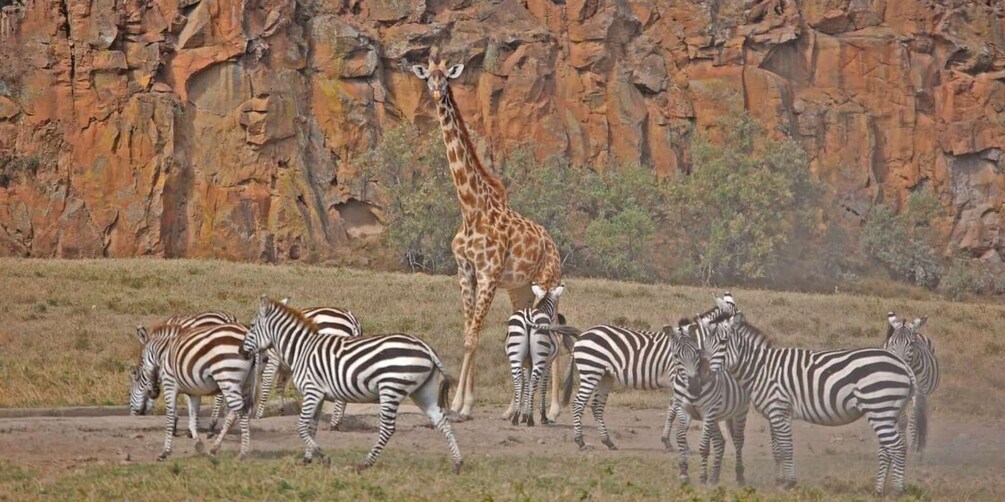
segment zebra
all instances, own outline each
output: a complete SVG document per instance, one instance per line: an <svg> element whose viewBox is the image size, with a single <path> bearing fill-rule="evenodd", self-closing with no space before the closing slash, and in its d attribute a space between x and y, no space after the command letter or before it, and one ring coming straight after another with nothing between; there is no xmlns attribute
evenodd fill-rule
<svg viewBox="0 0 1005 502"><path fill-rule="evenodd" d="M161 325L178 325L184 328L192 328L204 326L233 323L237 322L236 316L224 311L208 311L191 315L177 315L170 317L161 323ZM208 431L212 435L218 421L219 415L224 403L222 394L218 394L214 400ZM140 369L142 363L142 359L139 365L131 366L130 371L132 385L131 396L136 396L137 399L144 394L137 390L142 388L138 382ZM145 398L142 405L132 406L131 415L144 415L154 408L154 399ZM136 337L144 347L151 339L149 332L141 325L136 329ZM162 339L158 337L156 343L166 346L169 339ZM162 350L163 346L156 349Z"/></svg>
<svg viewBox="0 0 1005 502"><path fill-rule="evenodd" d="M221 430L208 453L214 456L235 419L239 419L242 434L239 460L248 456L250 439L249 413L253 402L255 378L253 361L238 354L249 329L243 325L234 323L198 327L185 329L178 325L164 325L151 335L151 343L146 344L138 377L138 385L134 386L133 411L137 411L136 404L142 405L144 399L135 396L138 387L148 398L155 399L163 389L167 413L164 449L156 460L165 461L172 451L172 442L176 426L176 400L179 393L186 394L189 402L189 427L197 452L203 453L203 444L195 426L200 404L199 396L221 393L226 401L228 412ZM168 340L166 344L154 343L164 339Z"/></svg>
<svg viewBox="0 0 1005 502"><path fill-rule="evenodd" d="M297 432L307 446L303 461L309 464L316 455L322 461L326 460L313 436L320 413L322 399L335 399L357 403L380 402L380 432L376 443L364 461L356 466L358 471L372 466L394 432L398 407L407 395L429 416L434 425L447 439L453 462L453 473L458 474L463 463L452 428L443 411L448 397L451 381L442 362L426 343L412 336L401 334L348 338L320 335L316 325L297 310L263 296L249 333L241 348L241 353L248 357L275 346L292 372L292 382L303 397Z"/></svg>
<svg viewBox="0 0 1005 502"><path fill-rule="evenodd" d="M719 366L709 362L709 354L699 347L698 339L691 334L697 325L688 319L682 319L676 327L670 327L673 331L672 357L677 368L673 382L673 395L678 407L683 411L677 437L678 443L680 480L689 482L686 437L690 418L702 419L703 425L699 450L702 458L701 471L701 483L708 481L708 459L711 445L716 451L710 479L713 484L718 482L725 446L725 441L719 428L718 422L725 420L736 451L736 477L738 484L745 484L742 456L746 419L749 408L749 397L737 381Z"/></svg>
<svg viewBox="0 0 1005 502"><path fill-rule="evenodd" d="M708 352L706 346L706 340L711 330L714 326L713 320L736 313L735 301L731 293L727 291L722 298L715 297L716 306L706 312L698 314L689 323L700 349L706 352L712 358L709 365L711 370L716 371L722 369L722 358ZM673 423L679 415L681 421L680 426L683 430L678 432L678 444L683 447L681 454L687 454L689 450L687 443L686 434L689 423L686 413L682 413L681 402L673 398L671 405L667 413L661 440L667 450L673 451L673 444L670 438ZM666 332L673 330L674 326L666 326L662 329Z"/></svg>
<svg viewBox="0 0 1005 502"><path fill-rule="evenodd" d="M927 398L937 389L940 379L939 367L933 341L918 331L926 323L927 317L919 318L910 323L898 320L894 312L888 312L889 330L883 347L904 360L913 370L918 383L918 392L915 393L913 401L913 412L910 417L911 427L911 442L916 453L922 453L927 443ZM902 433L904 428L902 423Z"/></svg>
<svg viewBox="0 0 1005 502"><path fill-rule="evenodd" d="M560 318L557 312L559 299L565 288L564 283L548 291L535 283L531 286L536 299L534 307L516 311L510 317L507 324L507 335L504 346L510 365L514 388L514 397L505 418L510 419L513 425L517 425L521 420L529 426L534 426L533 409L534 396L540 383L541 399L541 424L551 423L546 414L546 399L552 363L558 355L558 346L553 333L545 330L535 329L535 325L564 324L564 317ZM567 337L562 337L566 340L572 340Z"/></svg>
<svg viewBox="0 0 1005 502"><path fill-rule="evenodd" d="M754 407L769 421L778 482L790 487L795 485L791 423L794 418L815 424L833 426L846 425L866 416L877 435L879 442L879 466L876 479L875 492L882 494L890 474L894 491L903 492L906 447L899 430L898 421L917 386L913 370L899 358L882 348L819 351L793 348L775 348L761 332L746 322L742 312L737 313L723 320L723 329L717 329L708 341L710 351L722 354L724 366L747 392Z"/></svg>
<svg viewBox="0 0 1005 502"><path fill-rule="evenodd" d="M313 307L300 310L307 318L312 320L318 327L319 333L324 335L350 337L362 337L362 326L354 314L347 310L331 307ZM282 363L282 357L274 350L267 351L262 374L261 390L254 418L261 418L264 414L267 403L274 389L277 385L281 399L289 376L289 368ZM336 430L342 421L346 405L345 401L335 400L330 422L329 430ZM288 305L289 298L285 298L281 302Z"/></svg>
<svg viewBox="0 0 1005 502"><path fill-rule="evenodd" d="M539 325L535 327L575 338L571 364L580 375L580 384L572 407L574 439L581 450L587 448L583 438L582 415L588 401L593 397L591 407L603 444L612 450L618 450L609 435L604 419L604 410L611 385L615 380L632 389L646 389L669 388L672 382L671 336L662 331L645 331L610 325L599 325L582 332L573 327L565 326L545 326ZM563 403L568 403L572 390L572 367L563 389Z"/></svg>

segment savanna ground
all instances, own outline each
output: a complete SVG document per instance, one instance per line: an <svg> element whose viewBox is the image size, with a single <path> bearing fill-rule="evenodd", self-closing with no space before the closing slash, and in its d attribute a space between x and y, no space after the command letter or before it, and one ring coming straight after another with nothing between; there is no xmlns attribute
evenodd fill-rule
<svg viewBox="0 0 1005 502"><path fill-rule="evenodd" d="M166 464L153 462L163 439L163 417L100 416L0 418L0 498L230 498L595 499L868 499L874 477L876 438L864 421L837 429L795 424L798 489L783 492L772 487L774 471L765 421L753 412L748 424L745 457L750 488L738 488L733 481L732 446L728 444L721 488L683 487L677 480L676 454L664 452L658 438L668 397L665 392L614 391L608 410L608 424L620 449L578 452L573 442L568 409L554 426L516 427L498 419L510 396L509 372L501 346L509 300L502 294L491 311L479 358L477 419L455 426L466 464L460 477L451 475L445 442L417 413L403 413L398 430L375 468L358 475L346 467L362 459L375 437L376 415L364 407L354 407L347 432L319 431L319 442L333 457L332 467L298 465L302 451L293 416L275 416L252 422L252 460L236 463L237 435L227 438L218 462L195 456L190 439L176 438L174 455ZM0 408L50 408L83 405L124 405L128 386L128 368L141 349L133 335L136 324L152 324L169 315L223 308L250 322L260 294L291 296L295 306L334 305L352 309L369 333L404 331L426 338L454 372L460 366L462 320L456 283L452 277L379 273L318 267L257 265L184 260L47 261L0 259ZM732 289L751 322L769 332L779 345L827 348L879 345L885 333L885 313L890 309L905 317L930 316L925 332L936 340L943 373L942 385L931 401L932 431L925 459L909 458L908 496L920 499L999 500L1005 498L1003 422L1005 342L1000 339L1005 306L955 303L938 300L796 293ZM583 328L603 321L654 329L710 307L713 289L569 278L561 307L571 323ZM587 442L600 446L591 418L585 418ZM692 477L697 477L698 458L691 457ZM697 432L691 431L692 450L697 448ZM0 410L0 416L12 416L15 410Z"/></svg>

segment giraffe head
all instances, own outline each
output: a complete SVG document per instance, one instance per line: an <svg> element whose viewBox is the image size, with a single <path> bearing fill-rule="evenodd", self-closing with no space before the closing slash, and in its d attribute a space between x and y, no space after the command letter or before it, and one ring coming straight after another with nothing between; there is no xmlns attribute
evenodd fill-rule
<svg viewBox="0 0 1005 502"><path fill-rule="evenodd" d="M464 64L456 64L449 67L446 61L440 59L438 53L435 51L431 53L428 63L428 66L414 65L410 68L414 74L421 79L426 81L429 90L433 98L438 101L447 93L448 80L455 79L461 75L464 69Z"/></svg>

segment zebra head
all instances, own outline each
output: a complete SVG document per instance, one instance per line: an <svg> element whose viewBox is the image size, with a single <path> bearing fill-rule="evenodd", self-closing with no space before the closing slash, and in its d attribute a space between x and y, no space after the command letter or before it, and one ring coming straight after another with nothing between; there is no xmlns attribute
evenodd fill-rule
<svg viewBox="0 0 1005 502"><path fill-rule="evenodd" d="M139 415L144 415L153 409L156 396L152 397L150 395L151 378L147 373L143 371L145 359L149 357L147 348L147 344L150 339L150 335L146 328L141 325L136 328L136 337L144 347L139 364L130 367L130 375L131 381L129 402L130 404L130 415L134 416Z"/></svg>
<svg viewBox="0 0 1005 502"><path fill-rule="evenodd" d="M259 309L257 314L253 320L251 326L239 351L242 357L249 359L272 346L274 342L273 330L270 327L275 324L274 316L280 306L285 306L289 298L285 298L281 301L277 302L269 298L265 295L261 295Z"/></svg>
<svg viewBox="0 0 1005 502"><path fill-rule="evenodd" d="M419 78L426 81L429 91L434 99L438 102L448 91L448 80L458 78L464 70L464 64L456 64L448 68L445 60L441 60L434 48L430 55L428 66L414 65L411 68L412 72Z"/></svg>
<svg viewBox="0 0 1005 502"><path fill-rule="evenodd" d="M536 323L541 324L546 323L550 324L556 322L559 298L563 293L565 288L564 283L560 284L549 290L546 290L536 283L532 283L531 288L535 297L533 317Z"/></svg>
<svg viewBox="0 0 1005 502"><path fill-rule="evenodd" d="M887 314L889 327L884 348L892 353L904 361L910 363L915 356L915 344L919 341L918 330L927 322L927 317L916 318L913 322L909 323L899 320L892 311Z"/></svg>
<svg viewBox="0 0 1005 502"><path fill-rule="evenodd" d="M733 315L714 323L710 323L704 349L711 354L711 358L719 369L733 372L738 365L740 349L740 337L732 336L735 326L744 322L744 316L742 312L736 311Z"/></svg>
<svg viewBox="0 0 1005 502"><path fill-rule="evenodd" d="M696 322L702 322L711 323L718 322L738 312L735 300L730 292L726 291L722 297L714 297L715 307L701 314L696 317Z"/></svg>
<svg viewBox="0 0 1005 502"><path fill-rule="evenodd" d="M690 319L682 319L677 326L673 328L673 335L671 343L671 356L677 368L677 379L682 384L681 388L685 389L690 400L697 400L701 392L703 381L709 377L709 360L707 356L699 347L696 339L692 336L691 331L695 326Z"/></svg>

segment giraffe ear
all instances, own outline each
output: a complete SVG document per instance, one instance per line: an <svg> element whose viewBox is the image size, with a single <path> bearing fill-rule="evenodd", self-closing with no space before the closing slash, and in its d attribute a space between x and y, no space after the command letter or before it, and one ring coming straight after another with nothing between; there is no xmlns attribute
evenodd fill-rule
<svg viewBox="0 0 1005 502"><path fill-rule="evenodd" d="M446 76L450 79L455 79L461 75L464 69L464 64L456 64L450 68L447 72Z"/></svg>
<svg viewBox="0 0 1005 502"><path fill-rule="evenodd" d="M419 78L423 80L427 79L430 76L426 68L420 65L412 65L411 68L412 72Z"/></svg>

